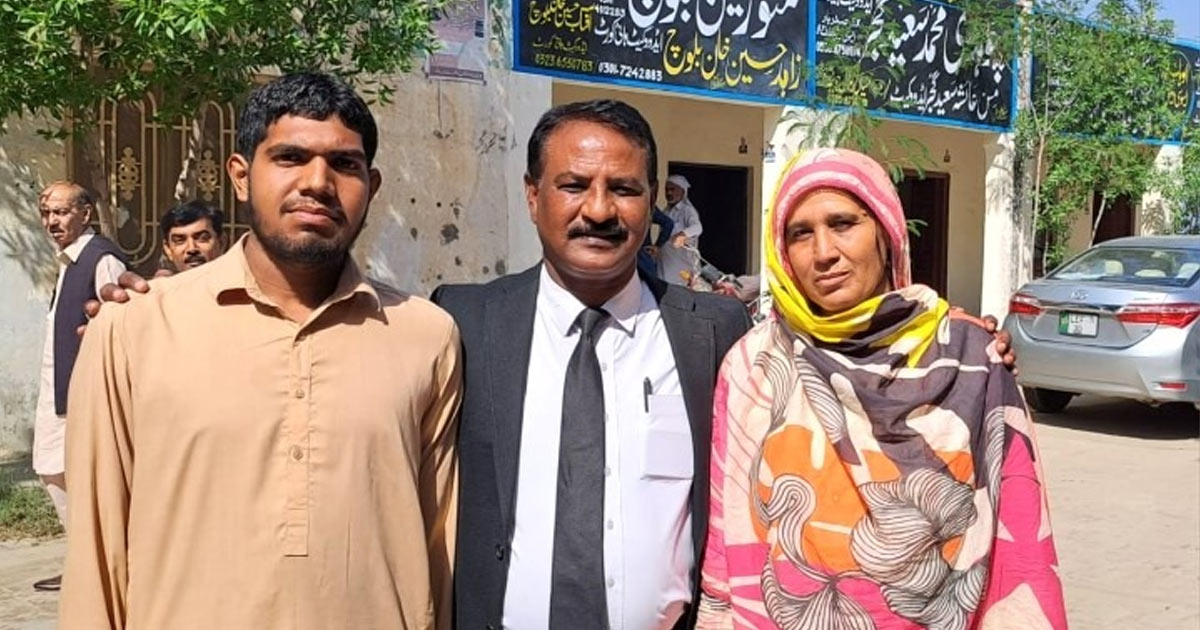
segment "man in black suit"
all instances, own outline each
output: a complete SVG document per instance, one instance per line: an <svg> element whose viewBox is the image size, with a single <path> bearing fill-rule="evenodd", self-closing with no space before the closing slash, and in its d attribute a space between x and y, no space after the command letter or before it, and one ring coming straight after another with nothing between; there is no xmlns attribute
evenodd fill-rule
<svg viewBox="0 0 1200 630"><path fill-rule="evenodd" d="M463 337L465 386L460 423L460 512L456 570L456 627L462 629L623 628L633 630L690 626L707 521L710 426L714 382L723 354L751 325L743 305L727 297L692 292L637 273L637 254L647 230L656 187L657 155L649 125L635 109L619 101L601 100L557 106L543 115L529 140L525 189L531 217L543 246L543 262L525 272L480 285L443 285L432 299L454 316Z"/></svg>

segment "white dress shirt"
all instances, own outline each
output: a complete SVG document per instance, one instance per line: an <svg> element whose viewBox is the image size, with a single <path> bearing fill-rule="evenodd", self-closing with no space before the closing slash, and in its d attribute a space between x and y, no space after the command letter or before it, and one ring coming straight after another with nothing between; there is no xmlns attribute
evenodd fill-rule
<svg viewBox="0 0 1200 630"><path fill-rule="evenodd" d="M691 598L690 570L693 564L690 497L694 467L691 436L673 355L657 303L647 286L635 275L626 286L602 307L611 315L597 340L596 351L601 368L605 406L605 478L603 554L610 628L627 630L671 628ZM503 617L503 627L515 630L545 630L549 622L561 418L566 368L580 336L574 322L585 305L552 280L543 266L540 277L521 432L514 530ZM652 396L643 396L648 379Z"/></svg>
<svg viewBox="0 0 1200 630"><path fill-rule="evenodd" d="M63 472L63 449L61 425L66 417L56 414L54 372L54 331L55 313L65 274L69 265L74 263L95 234L89 227L82 235L69 245L56 253L58 272L54 297L46 317L46 334L44 342L39 383L39 390L35 411L35 423L34 468L39 474L50 475ZM94 282L97 289L105 284L115 283L125 268L118 258L110 254L101 257L95 270Z"/></svg>

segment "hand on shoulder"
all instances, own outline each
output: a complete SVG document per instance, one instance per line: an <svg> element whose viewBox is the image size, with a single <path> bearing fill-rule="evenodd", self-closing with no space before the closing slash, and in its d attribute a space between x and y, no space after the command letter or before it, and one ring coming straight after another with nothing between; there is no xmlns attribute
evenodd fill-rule
<svg viewBox="0 0 1200 630"><path fill-rule="evenodd" d="M99 299L85 302L84 311L89 321L99 315L105 303L112 303L121 304L129 302L133 294L144 294L149 292L151 287L148 281L136 272L127 270L119 275L117 284L106 284L99 288L97 292ZM174 274L166 270L160 270L155 276L156 278L169 276ZM77 334L81 336L86 332L87 323L77 328Z"/></svg>
<svg viewBox="0 0 1200 630"><path fill-rule="evenodd" d="M995 341L995 350L1002 358L1003 364L1011 370L1014 375L1018 374L1016 355L1012 347L1012 337L1010 333L999 328L999 321L993 315L985 315L981 318L973 316L960 307L952 306L949 313L950 318L971 323L978 326L992 335Z"/></svg>

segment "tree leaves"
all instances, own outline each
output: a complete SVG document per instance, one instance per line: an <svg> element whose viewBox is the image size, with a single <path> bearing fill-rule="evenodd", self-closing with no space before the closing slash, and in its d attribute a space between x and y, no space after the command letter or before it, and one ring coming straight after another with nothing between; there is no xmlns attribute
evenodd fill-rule
<svg viewBox="0 0 1200 630"><path fill-rule="evenodd" d="M1080 19L1086 6L1082 0L1042 0L1035 11L1023 11L1008 45L1034 61L1030 99L1019 111L1016 123L1016 144L1020 163L1029 175L1030 187L1021 190L1033 209L1034 236L1042 255L1040 268L1048 272L1066 257L1075 217L1084 212L1091 216L1093 198L1105 200L1107 206L1123 196L1135 202L1155 183L1154 148L1146 140L1174 138L1183 125L1187 113L1172 105L1171 73L1174 50L1170 44L1171 24L1156 17L1157 0L1099 0L1086 21Z"/></svg>
<svg viewBox="0 0 1200 630"><path fill-rule="evenodd" d="M46 114L62 120L67 112L89 112L101 99L134 100L150 90L161 96L164 115L192 115L204 102L237 100L247 92L255 76L269 71L323 69L354 81L366 92L385 102L393 93L386 77L411 69L413 57L435 46L429 19L441 0L56 0L49 2L0 1L0 121L12 115Z"/></svg>

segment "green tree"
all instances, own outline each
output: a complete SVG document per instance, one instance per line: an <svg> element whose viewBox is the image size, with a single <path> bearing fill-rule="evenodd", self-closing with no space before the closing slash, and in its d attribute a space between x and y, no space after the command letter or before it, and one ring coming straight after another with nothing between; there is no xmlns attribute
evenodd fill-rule
<svg viewBox="0 0 1200 630"><path fill-rule="evenodd" d="M12 116L43 115L62 124L51 132L85 131L94 125L95 105L104 100L137 101L150 91L158 97L162 116L192 119L192 137L175 196L182 198L193 192L192 172L204 124L203 103L235 101L245 95L257 76L275 71L321 69L350 79L371 99L387 103L394 90L387 77L409 70L415 54L432 49L431 14L441 0L39 0L31 1L0 0L0 122ZM88 146L84 153L98 162L88 169L98 173L99 150Z"/></svg>
<svg viewBox="0 0 1200 630"><path fill-rule="evenodd" d="M1162 197L1161 203L1166 207L1166 220L1165 231L1176 234L1200 234L1200 145L1193 143L1185 147L1178 162L1156 173L1153 188L1159 191Z"/></svg>
<svg viewBox="0 0 1200 630"><path fill-rule="evenodd" d="M965 13L962 25L963 56L962 77L979 63L1021 58L1020 104L1016 118L1018 206L1027 208L1040 254L1036 267L1048 269L1061 261L1075 217L1097 205L1096 217L1090 226L1093 240L1104 214L1122 197L1135 200L1161 180L1154 173L1154 150L1140 140L1174 138L1186 115L1186 86L1178 82L1177 55L1166 39L1173 33L1173 23L1157 18L1158 0L1100 0L1089 13L1086 0L1038 0L1032 3L997 0L948 0ZM869 60L889 58L892 33L861 28L836 34L834 40L846 42L861 54L824 61L817 66L817 83L826 89L824 104L846 107L847 115L832 124L814 125L801 114L789 113L808 138L816 138L816 143L850 147L878 155L898 182L906 168L920 172L930 162L924 146L909 138L884 138L879 134L880 118L864 105L882 94L894 69ZM911 0L883 0L867 15L858 18L860 24L892 24L888 11ZM1182 195L1189 189L1181 184L1171 189ZM1180 169L1178 178L1191 171ZM1029 73L1034 58L1037 69Z"/></svg>
<svg viewBox="0 0 1200 630"><path fill-rule="evenodd" d="M1035 64L1029 94L1017 114L1016 143L1024 183L1019 194L1031 209L1035 240L1040 256L1033 268L1048 271L1062 261L1074 216L1091 211L1095 199L1096 215L1091 227L1092 241L1102 218L1116 200L1124 196L1136 202L1154 179L1154 150L1138 140L1173 138L1183 124L1186 108L1177 107L1179 87L1171 82L1175 53L1166 39L1174 30L1171 22L1157 19L1157 0L1100 0L1087 23L1070 16L1083 15L1082 0L1045 0L1032 11L1022 11L1012 45Z"/></svg>
<svg viewBox="0 0 1200 630"><path fill-rule="evenodd" d="M895 63L896 43L903 29L901 17L915 0L878 0L868 8L852 11L847 20L823 36L826 41L837 42L841 54L819 57L815 67L816 94L809 107L834 108L838 115L814 115L813 110L787 108L780 122L789 125L788 132L797 134L802 146L830 146L847 148L871 155L885 167L894 182L898 183L911 174L922 180L926 171L935 165L928 147L918 139L902 134L883 134L884 118L869 105L886 101L890 85L904 81L903 67ZM964 9L964 35L959 76L967 77L977 65L989 61L1011 59L996 44L998 37L1008 37L1016 14L1004 4L998 7L993 0L949 0L948 4ZM918 236L926 224L920 220L909 220L909 232ZM901 101L894 104L902 109L907 103Z"/></svg>

